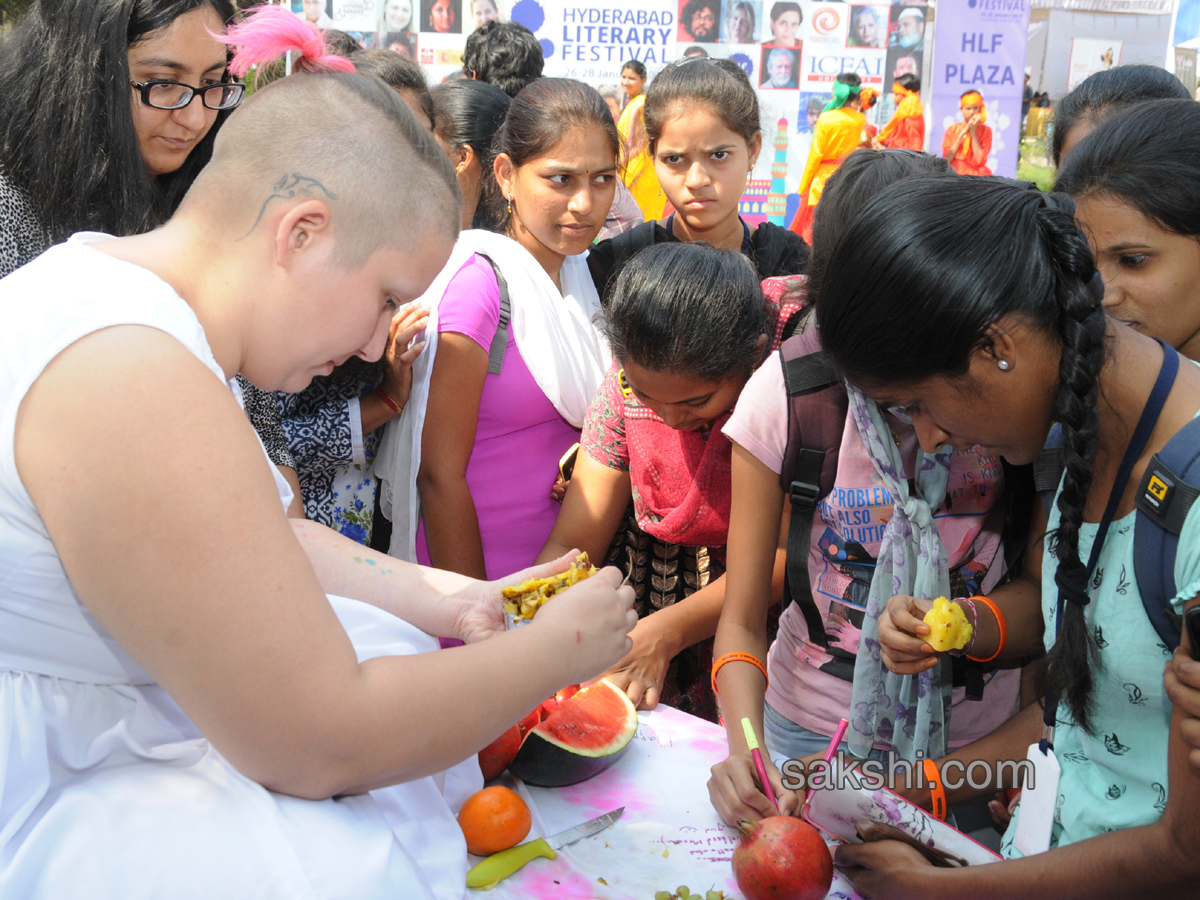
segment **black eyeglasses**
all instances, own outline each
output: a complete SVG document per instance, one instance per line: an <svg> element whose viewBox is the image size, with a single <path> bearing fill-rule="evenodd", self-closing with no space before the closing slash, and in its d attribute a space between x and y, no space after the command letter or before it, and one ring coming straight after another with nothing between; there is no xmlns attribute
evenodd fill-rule
<svg viewBox="0 0 1200 900"><path fill-rule="evenodd" d="M194 87L179 82L164 80L154 80L145 82L130 81L131 86L140 93L143 104L152 108L164 110L174 110L186 107L196 95L200 95L203 105L207 108L215 110L224 110L231 109L239 105L243 98L246 86L239 82L223 82L202 87Z"/></svg>

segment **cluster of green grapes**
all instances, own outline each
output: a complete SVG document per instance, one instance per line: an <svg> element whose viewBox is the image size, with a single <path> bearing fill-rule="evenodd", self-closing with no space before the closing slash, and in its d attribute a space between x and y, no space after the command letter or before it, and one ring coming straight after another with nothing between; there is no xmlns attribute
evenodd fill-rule
<svg viewBox="0 0 1200 900"><path fill-rule="evenodd" d="M687 886L681 884L673 893L664 890L656 892L654 896L654 900L701 900L701 894L691 892ZM710 889L703 896L702 900L725 900L725 896L724 892Z"/></svg>

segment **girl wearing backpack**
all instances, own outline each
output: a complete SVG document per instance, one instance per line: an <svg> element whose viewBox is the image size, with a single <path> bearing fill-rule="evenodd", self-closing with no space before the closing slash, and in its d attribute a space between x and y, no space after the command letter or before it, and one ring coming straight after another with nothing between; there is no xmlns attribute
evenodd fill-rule
<svg viewBox="0 0 1200 900"><path fill-rule="evenodd" d="M1106 317L1093 256L1066 199L994 182L921 178L892 186L879 194L849 225L830 256L816 310L824 345L848 380L882 405L905 407L923 448L982 446L1018 465L1036 458L1054 421L1063 427L1066 468L1051 514L1041 562L1044 639L1049 654L1045 704L1031 705L982 742L959 751L962 758L1031 759L1042 776L1027 786L1002 847L1009 864L936 871L908 846L889 841L839 848L836 861L863 894L876 898L985 896L991 898L1193 896L1200 869L1200 837L1192 815L1200 796L1200 776L1188 767L1181 712L1172 708L1163 685L1163 664L1170 655L1150 624L1133 571L1137 489L1152 457L1200 410L1200 371L1168 346ZM1178 592L1161 600L1182 613L1200 588L1200 514L1193 508L1182 525L1174 569ZM1028 627L1009 621L1010 642ZM971 791L948 791L949 801L970 795Z"/></svg>
<svg viewBox="0 0 1200 900"><path fill-rule="evenodd" d="M1001 548L1008 487L999 459L972 449L921 456L910 418L859 398L859 410L848 405L846 387L833 375L823 393L841 400L798 408L789 395L785 366L772 359L753 376L724 432L733 442L733 496L727 596L717 633L715 673L731 756L714 768L709 788L713 804L727 823L796 811L802 796L784 788L777 767L784 759L818 756L826 750L841 718L851 721L848 745L859 757L891 748L911 761L916 750L936 756L988 733L1016 712L1019 672L1011 667L991 674L982 703L968 700L963 686L951 691L954 675L951 662L907 680L883 672L874 617L893 593L916 593L923 583L930 596L976 594L991 590L1012 561ZM816 217L810 291L822 289L824 265L848 224L873 195L895 181L948 173L945 162L922 153L862 150L853 153L830 180ZM802 480L821 484L805 552L789 555L788 593L795 601L784 610L770 658L765 627L770 554L784 544L773 524L787 503L790 484L781 483L781 472L798 454L788 420L796 426L805 446L825 452L821 470ZM974 655L994 670L1001 648L1010 664L1038 649L1036 638L999 647L996 621L981 607ZM774 807L760 788L739 721L748 716L776 762L765 761L778 805ZM809 318L803 331L783 345L783 359L816 359L822 343ZM900 578L898 550L921 574L893 589L892 569ZM915 488L883 473L899 461L905 473L920 472ZM1026 602L1008 614L1038 619L1036 602ZM945 558L933 565L918 565L916 556L940 549ZM907 530L889 533L890 553L881 553L888 521ZM895 722L892 711L902 701L910 710L909 719ZM1037 589L1019 578L1006 591Z"/></svg>

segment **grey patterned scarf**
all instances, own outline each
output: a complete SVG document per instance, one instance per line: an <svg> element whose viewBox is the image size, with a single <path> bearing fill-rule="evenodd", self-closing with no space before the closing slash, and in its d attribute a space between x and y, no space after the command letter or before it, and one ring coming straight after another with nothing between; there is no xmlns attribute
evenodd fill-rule
<svg viewBox="0 0 1200 900"><path fill-rule="evenodd" d="M894 511L884 531L868 599L855 668L848 739L852 753L865 758L877 741L887 745L903 758L913 760L918 749L930 757L939 757L947 752L946 732L951 700L950 660L914 676L901 676L888 671L881 661L877 622L891 596L904 594L927 600L946 595L950 589L947 554L932 517L945 498L953 449L946 445L931 457L917 449L917 496L911 496L900 453L878 405L847 384L850 409L873 464L894 501Z"/></svg>

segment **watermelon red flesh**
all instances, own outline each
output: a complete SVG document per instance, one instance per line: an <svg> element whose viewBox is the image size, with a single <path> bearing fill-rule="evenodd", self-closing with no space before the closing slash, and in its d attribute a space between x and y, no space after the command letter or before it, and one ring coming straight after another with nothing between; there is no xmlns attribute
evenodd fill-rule
<svg viewBox="0 0 1200 900"><path fill-rule="evenodd" d="M615 763L627 750L637 726L636 711L626 695L607 681L602 681L559 703L556 709L528 734L509 770L524 781L537 786L556 787L577 783L592 777Z"/></svg>

